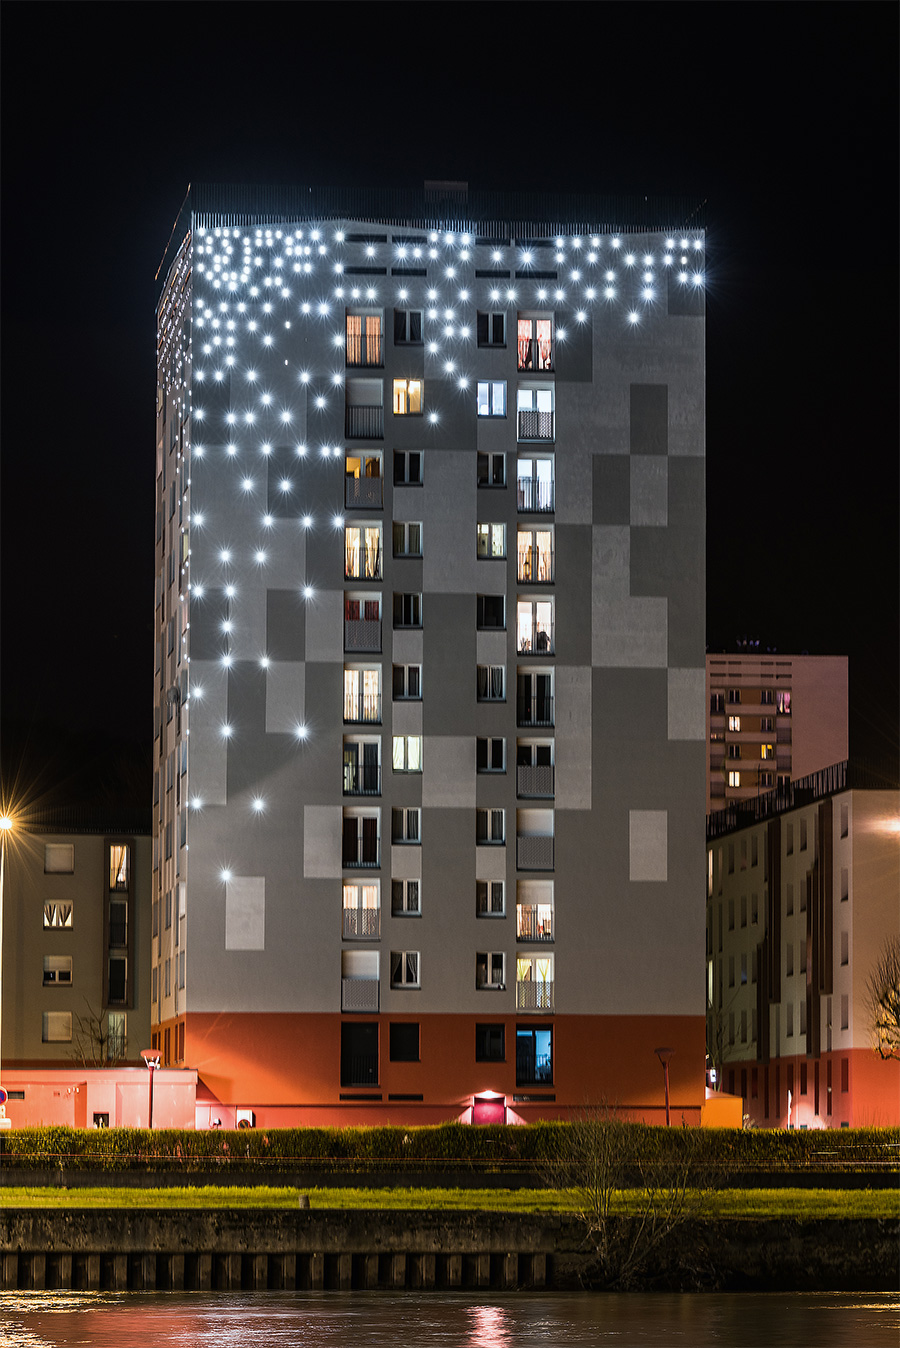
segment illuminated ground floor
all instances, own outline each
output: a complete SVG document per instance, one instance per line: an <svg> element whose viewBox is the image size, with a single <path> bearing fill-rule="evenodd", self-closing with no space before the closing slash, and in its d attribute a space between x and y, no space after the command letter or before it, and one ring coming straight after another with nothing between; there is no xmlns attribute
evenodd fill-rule
<svg viewBox="0 0 900 1348"><path fill-rule="evenodd" d="M742 1098L744 1113L754 1126L774 1128L824 1128L878 1126L897 1126L900 1122L900 1061L879 1059L871 1050L858 1048L822 1054L817 1060L799 1056L783 1057L766 1064L753 1061L724 1064L721 1081L725 1090Z"/></svg>

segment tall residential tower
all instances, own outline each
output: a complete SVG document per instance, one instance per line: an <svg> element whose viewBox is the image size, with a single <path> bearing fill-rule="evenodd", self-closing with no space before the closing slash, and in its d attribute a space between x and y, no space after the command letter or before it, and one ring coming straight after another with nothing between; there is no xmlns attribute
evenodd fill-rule
<svg viewBox="0 0 900 1348"><path fill-rule="evenodd" d="M244 1108L260 1123L553 1117L605 1100L648 1118L663 1118L663 1077L656 1049L669 1048L672 1107L695 1120L704 1089L703 909L705 740L704 235L673 202L654 213L592 201L479 199L449 185L408 201L382 194L195 189L172 238L158 314L154 938L152 984L154 1037L165 1063L194 1066L218 1118Z"/></svg>

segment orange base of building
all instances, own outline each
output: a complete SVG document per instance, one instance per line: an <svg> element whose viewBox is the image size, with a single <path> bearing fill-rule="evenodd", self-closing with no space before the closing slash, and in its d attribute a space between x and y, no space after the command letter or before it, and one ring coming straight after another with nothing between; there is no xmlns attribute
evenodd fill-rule
<svg viewBox="0 0 900 1348"><path fill-rule="evenodd" d="M900 1060L881 1060L869 1049L852 1049L823 1054L819 1059L784 1057L766 1064L751 1062L727 1064L722 1068L723 1087L743 1098L743 1111L753 1126L773 1128L800 1128L879 1127L900 1125Z"/></svg>

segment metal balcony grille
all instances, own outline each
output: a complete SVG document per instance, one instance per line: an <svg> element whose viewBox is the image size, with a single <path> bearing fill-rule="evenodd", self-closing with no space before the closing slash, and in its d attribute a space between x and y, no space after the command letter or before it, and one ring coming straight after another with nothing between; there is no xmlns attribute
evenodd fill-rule
<svg viewBox="0 0 900 1348"><path fill-rule="evenodd" d="M383 406L348 406L345 410L345 433L348 438L355 439L378 439L383 438L384 432Z"/></svg>
<svg viewBox="0 0 900 1348"><path fill-rule="evenodd" d="M554 793L554 767L548 763L538 765L518 765L517 770L517 796L522 797L552 797Z"/></svg>
<svg viewBox="0 0 900 1348"><path fill-rule="evenodd" d="M381 695L360 693L356 695L344 695L344 723L361 723L380 724L382 719L381 704Z"/></svg>
<svg viewBox="0 0 900 1348"><path fill-rule="evenodd" d="M555 506L555 483L551 481L540 480L533 478L517 478L517 510L524 513L553 513Z"/></svg>
<svg viewBox="0 0 900 1348"><path fill-rule="evenodd" d="M378 978L341 978L341 1011L348 1011L371 1012L379 1010L379 994L380 984Z"/></svg>
<svg viewBox="0 0 900 1348"><path fill-rule="evenodd" d="M343 913L343 935L345 939L380 939L380 909L364 908L344 908Z"/></svg>
<svg viewBox="0 0 900 1348"><path fill-rule="evenodd" d="M532 409L518 410L518 441L546 440L551 442L554 438L554 413Z"/></svg>
<svg viewBox="0 0 900 1348"><path fill-rule="evenodd" d="M517 868L523 870L552 870L554 866L554 837L525 837L519 836L517 840Z"/></svg>
<svg viewBox="0 0 900 1348"><path fill-rule="evenodd" d="M529 980L517 981L517 1010L552 1011L554 1006L553 981L545 981L537 982Z"/></svg>
<svg viewBox="0 0 900 1348"><path fill-rule="evenodd" d="M554 700L552 696L545 696L538 695L530 697L517 697L517 726L554 726Z"/></svg>
<svg viewBox="0 0 900 1348"><path fill-rule="evenodd" d="M381 508L383 501L383 489L382 478L365 476L357 477L350 474L345 474L345 505L349 508Z"/></svg>
<svg viewBox="0 0 900 1348"><path fill-rule="evenodd" d="M377 764L355 764L345 763L343 774L343 794L348 796L375 795L381 795L381 767Z"/></svg>
<svg viewBox="0 0 900 1348"><path fill-rule="evenodd" d="M381 652L382 646L382 625L380 620L370 619L345 619L344 626L344 649L348 652Z"/></svg>

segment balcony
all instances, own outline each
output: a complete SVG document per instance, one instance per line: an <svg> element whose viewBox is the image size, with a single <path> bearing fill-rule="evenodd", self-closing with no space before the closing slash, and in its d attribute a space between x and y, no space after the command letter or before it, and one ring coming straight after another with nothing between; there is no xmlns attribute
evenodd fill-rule
<svg viewBox="0 0 900 1348"><path fill-rule="evenodd" d="M342 848L342 868L347 869L376 869L380 867L380 839L363 839L349 840L345 839Z"/></svg>
<svg viewBox="0 0 900 1348"><path fill-rule="evenodd" d="M348 439L382 439L384 434L384 421L383 406L378 405L360 406L350 405L345 408L345 434Z"/></svg>
<svg viewBox="0 0 900 1348"><path fill-rule="evenodd" d="M553 583L555 574L554 567L554 553L552 549L541 549L530 547L517 552L517 580L521 583L536 585Z"/></svg>
<svg viewBox="0 0 900 1348"><path fill-rule="evenodd" d="M378 978L355 977L341 978L341 1009L345 1012L377 1012L379 1008L379 996L380 982ZM377 1059L376 1061L375 1081L377 1079Z"/></svg>
<svg viewBox="0 0 900 1348"><path fill-rule="evenodd" d="M344 908L343 913L343 939L354 939L375 940L380 939L380 908Z"/></svg>
<svg viewBox="0 0 900 1348"><path fill-rule="evenodd" d="M517 869L522 870L554 870L554 838L550 836L517 836Z"/></svg>
<svg viewBox="0 0 900 1348"><path fill-rule="evenodd" d="M523 980L517 982L516 988L517 992L516 1002L517 1010L522 1011L554 1011L554 984L552 980L544 981Z"/></svg>
<svg viewBox="0 0 900 1348"><path fill-rule="evenodd" d="M344 699L344 722L350 724L364 723L369 724L380 724L382 719L381 694L360 692L345 694Z"/></svg>
<svg viewBox="0 0 900 1348"><path fill-rule="evenodd" d="M531 409L519 409L517 413L517 435L519 441L554 441L554 412Z"/></svg>
<svg viewBox="0 0 900 1348"><path fill-rule="evenodd" d="M381 509L383 504L383 486L381 477L357 477L351 474L345 474L345 506L349 508L361 508L370 507Z"/></svg>
<svg viewBox="0 0 900 1348"><path fill-rule="evenodd" d="M539 764L535 765L519 765L516 770L517 790L517 796L525 798L551 798L554 794L554 766L550 764Z"/></svg>
<svg viewBox="0 0 900 1348"><path fill-rule="evenodd" d="M551 479L517 478L517 508L520 513L552 513L555 508L555 482Z"/></svg>
<svg viewBox="0 0 900 1348"><path fill-rule="evenodd" d="M546 905L517 905L517 940L521 942L553 942L554 936L553 909ZM527 983L519 986L529 986Z"/></svg>
<svg viewBox="0 0 900 1348"><path fill-rule="evenodd" d="M380 619L344 619L344 648L346 652L382 652L382 625Z"/></svg>
<svg viewBox="0 0 900 1348"><path fill-rule="evenodd" d="M520 621L517 625L517 653L522 654L551 655L555 653L553 624L543 623L538 621L528 624Z"/></svg>
<svg viewBox="0 0 900 1348"><path fill-rule="evenodd" d="M351 763L345 762L343 768L343 795L348 796L376 796L381 794L381 764Z"/></svg>
<svg viewBox="0 0 900 1348"><path fill-rule="evenodd" d="M549 727L554 726L554 698L549 695L539 695L517 697L517 726L522 727L536 726Z"/></svg>
<svg viewBox="0 0 900 1348"><path fill-rule="evenodd" d="M351 367L359 367L378 368L383 366L383 340L380 332L353 332L348 330L346 336L346 366Z"/></svg>

